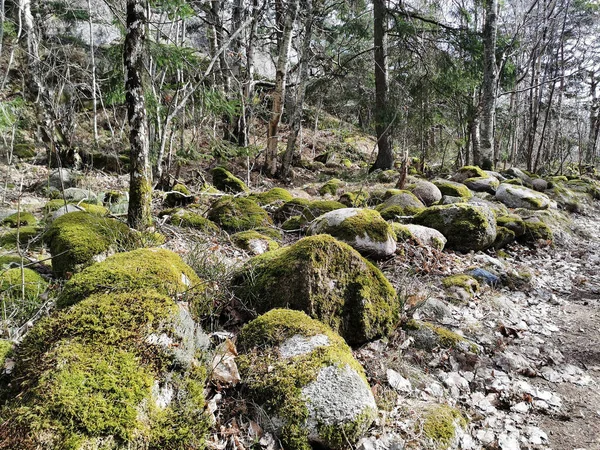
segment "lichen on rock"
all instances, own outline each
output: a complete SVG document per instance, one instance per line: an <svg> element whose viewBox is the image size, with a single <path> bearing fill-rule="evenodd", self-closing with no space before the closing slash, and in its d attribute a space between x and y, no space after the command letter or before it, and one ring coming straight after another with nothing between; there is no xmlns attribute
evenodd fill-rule
<svg viewBox="0 0 600 450"><path fill-rule="evenodd" d="M328 235L318 235L305 238L292 245L254 257L241 269L232 282L234 293L246 307L260 314L275 308L285 307L302 311L328 325L343 336L350 345L358 345L390 333L399 319L399 303L394 289L381 272L348 245Z"/></svg>

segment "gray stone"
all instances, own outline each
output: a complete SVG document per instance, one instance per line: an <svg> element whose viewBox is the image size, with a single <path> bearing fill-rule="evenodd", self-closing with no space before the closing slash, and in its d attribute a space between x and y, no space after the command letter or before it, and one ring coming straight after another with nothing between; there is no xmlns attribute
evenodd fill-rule
<svg viewBox="0 0 600 450"><path fill-rule="evenodd" d="M324 333L309 337L305 337L300 335L295 335L282 343L279 349L281 357L285 358L289 358L306 354L311 352L318 347L327 346L329 345L329 339Z"/></svg>
<svg viewBox="0 0 600 450"><path fill-rule="evenodd" d="M65 199L68 201L83 202L94 204L97 202L98 198L96 194L89 190L77 188L69 188L65 189L63 194Z"/></svg>
<svg viewBox="0 0 600 450"><path fill-rule="evenodd" d="M495 193L499 185L499 181L494 177L489 176L484 178L485 177L470 178L462 182L471 190L477 192L487 192L493 194Z"/></svg>
<svg viewBox="0 0 600 450"><path fill-rule="evenodd" d="M86 210L82 207L72 204L68 204L65 206L61 207L55 211L53 213L50 219L50 223L51 222L64 215L68 213L81 211L85 211Z"/></svg>
<svg viewBox="0 0 600 450"><path fill-rule="evenodd" d="M50 174L48 182L48 186L61 190L63 187L66 188L74 186L76 182L76 174L69 169L61 168L55 170ZM44 183L42 186L46 185Z"/></svg>
<svg viewBox="0 0 600 450"><path fill-rule="evenodd" d="M536 178L532 180L532 186L534 190L541 192L543 192L548 189L548 182L545 180L541 178Z"/></svg>
<svg viewBox="0 0 600 450"><path fill-rule="evenodd" d="M523 186L512 185L503 183L498 188L495 196L497 200L501 202L510 208L524 208L534 210L548 209L552 204L550 199L545 195Z"/></svg>
<svg viewBox="0 0 600 450"><path fill-rule="evenodd" d="M402 229L406 229L412 236L415 239L423 245L433 247L439 250L443 250L447 240L442 233L435 229L420 225L412 224L405 224L401 225Z"/></svg>
<svg viewBox="0 0 600 450"><path fill-rule="evenodd" d="M442 194L438 187L432 183L428 181L414 178L409 178L408 183L413 187L407 186L407 187L417 198L427 206L430 206L435 203L441 200Z"/></svg>

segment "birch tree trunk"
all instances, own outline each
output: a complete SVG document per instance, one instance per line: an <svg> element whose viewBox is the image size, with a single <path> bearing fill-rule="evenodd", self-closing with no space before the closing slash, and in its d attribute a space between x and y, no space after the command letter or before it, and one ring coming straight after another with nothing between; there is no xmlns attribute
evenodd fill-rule
<svg viewBox="0 0 600 450"><path fill-rule="evenodd" d="M277 154L279 139L278 130L282 115L285 99L287 76L287 71L289 60L293 30L299 4L299 0L289 0L287 6L281 38L278 43L278 56L276 68L276 77L275 86L273 94L273 103L271 113L271 117L268 126L266 155L265 158L265 170L267 175L273 177L277 175Z"/></svg>
<svg viewBox="0 0 600 450"><path fill-rule="evenodd" d="M484 74L482 90L481 136L479 165L485 169L492 169L494 158L494 132L497 74L496 55L495 57L497 36L497 22L498 4L497 0L488 0L486 3L486 16L483 33L484 59Z"/></svg>
<svg viewBox="0 0 600 450"><path fill-rule="evenodd" d="M124 46L125 86L127 108L130 131L129 137L130 143L130 176L128 222L129 226L138 230L146 229L151 223L151 173L149 161L149 148L148 129L143 84L143 76L144 68L143 59L146 36L146 0L127 0L126 36Z"/></svg>
<svg viewBox="0 0 600 450"><path fill-rule="evenodd" d="M375 102L375 114L378 151L377 158L370 171L380 169L384 170L392 168L394 160L390 137L389 103L389 88L387 58L387 15L386 0L373 0L374 10L373 9L374 18L374 34L375 84L376 95Z"/></svg>

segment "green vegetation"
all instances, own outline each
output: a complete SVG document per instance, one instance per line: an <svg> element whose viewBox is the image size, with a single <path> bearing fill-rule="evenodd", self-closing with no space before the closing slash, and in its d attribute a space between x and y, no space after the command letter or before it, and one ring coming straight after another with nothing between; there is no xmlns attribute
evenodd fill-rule
<svg viewBox="0 0 600 450"><path fill-rule="evenodd" d="M10 227L15 228L19 226L33 226L37 224L37 220L34 215L28 212L17 212L5 218L2 222L2 224Z"/></svg>
<svg viewBox="0 0 600 450"><path fill-rule="evenodd" d="M343 181L335 178L326 182L319 190L319 195L324 196L328 194L334 196L336 195L338 191L343 185Z"/></svg>
<svg viewBox="0 0 600 450"><path fill-rule="evenodd" d="M480 287L479 282L473 277L469 275L463 274L459 274L455 275L449 276L442 280L442 283L445 288L449 288L454 286L459 287L463 289L472 296L479 291Z"/></svg>
<svg viewBox="0 0 600 450"><path fill-rule="evenodd" d="M218 225L196 212L191 210L179 209L171 217L171 223L174 225L185 228L191 228L206 232L215 233L219 231Z"/></svg>
<svg viewBox="0 0 600 450"><path fill-rule="evenodd" d="M215 202L208 212L208 218L227 231L234 232L248 230L255 228L268 226L272 224L272 220L267 213L255 202L249 198L225 196Z"/></svg>
<svg viewBox="0 0 600 450"><path fill-rule="evenodd" d="M245 231L236 233L231 236L232 241L239 247L247 251L253 251L252 241L261 241L265 243L267 250L275 250L279 248L279 244L270 237L260 233L255 230Z"/></svg>
<svg viewBox="0 0 600 450"><path fill-rule="evenodd" d="M293 196L285 189L276 187L268 191L256 194L249 195L249 198L253 199L260 205L267 205L272 204L278 202L287 202L293 199Z"/></svg>
<svg viewBox="0 0 600 450"><path fill-rule="evenodd" d="M240 179L236 177L230 172L226 169L222 167L217 167L212 170L213 181L213 185L219 190L228 193L233 193L248 192L249 190L246 184Z"/></svg>
<svg viewBox="0 0 600 450"><path fill-rule="evenodd" d="M472 193L465 185L447 180L438 179L433 181L433 184L438 187L442 194L444 195L462 198L465 199L470 199L473 195Z"/></svg>
<svg viewBox="0 0 600 450"><path fill-rule="evenodd" d="M457 409L444 404L427 409L424 416L423 430L425 435L437 443L446 447L450 445L455 436L457 427L463 427L467 425L467 421Z"/></svg>

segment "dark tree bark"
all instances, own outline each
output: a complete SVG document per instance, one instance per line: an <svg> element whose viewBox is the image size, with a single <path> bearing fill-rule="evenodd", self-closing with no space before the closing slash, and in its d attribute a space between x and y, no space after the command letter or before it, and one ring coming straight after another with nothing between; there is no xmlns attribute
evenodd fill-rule
<svg viewBox="0 0 600 450"><path fill-rule="evenodd" d="M378 151L377 158L370 171L380 169L384 170L391 169L394 163L394 158L390 136L389 103L388 99L389 93L389 89L387 59L387 15L386 0L374 0L374 44L375 74L376 95L375 102L375 114Z"/></svg>
<svg viewBox="0 0 600 450"><path fill-rule="evenodd" d="M149 161L149 145L147 117L144 94L143 77L144 69L143 60L146 36L146 25L147 21L146 12L147 0L127 0L126 34L124 46L125 86L127 108L130 131L129 135L130 145L130 177L128 219L129 226L135 229L142 230L151 225L151 195L152 191L151 172Z"/></svg>

